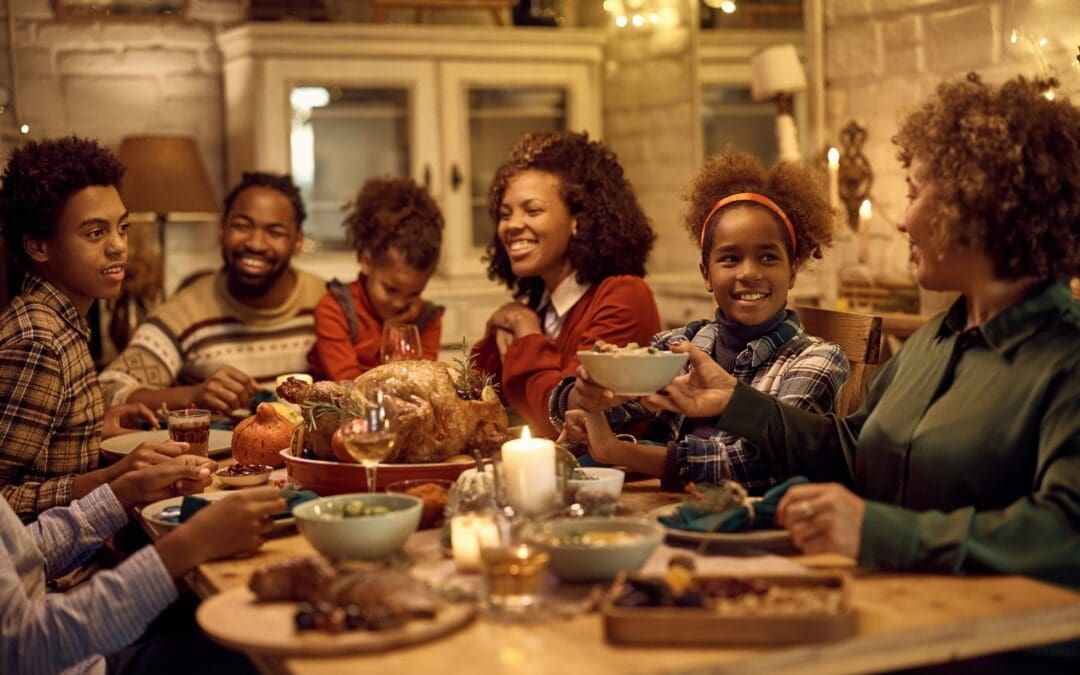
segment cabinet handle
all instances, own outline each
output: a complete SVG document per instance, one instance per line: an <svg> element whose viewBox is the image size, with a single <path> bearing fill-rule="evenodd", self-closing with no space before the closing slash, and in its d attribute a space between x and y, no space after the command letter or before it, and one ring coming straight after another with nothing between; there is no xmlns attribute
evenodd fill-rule
<svg viewBox="0 0 1080 675"><path fill-rule="evenodd" d="M456 163L452 165L451 170L450 181L452 190L456 192L463 182L463 176L457 164Z"/></svg>
<svg viewBox="0 0 1080 675"><path fill-rule="evenodd" d="M430 191L431 185L432 173L430 164L425 164L423 172L423 181L425 190Z"/></svg>

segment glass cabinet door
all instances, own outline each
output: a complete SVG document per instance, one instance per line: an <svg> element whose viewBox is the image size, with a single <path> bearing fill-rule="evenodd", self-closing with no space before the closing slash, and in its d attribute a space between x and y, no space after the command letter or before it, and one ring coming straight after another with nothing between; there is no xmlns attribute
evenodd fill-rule
<svg viewBox="0 0 1080 675"><path fill-rule="evenodd" d="M403 87L334 87L295 87L290 93L292 116L290 135L291 172L303 195L308 214L305 233L327 250L345 247L344 231L341 225L344 215L343 209L355 196L360 186L371 177L408 176L413 173L409 119L412 109L408 90Z"/></svg>
<svg viewBox="0 0 1080 675"><path fill-rule="evenodd" d="M446 62L441 65L440 78L443 107L443 152L445 167L447 237L443 257L443 272L450 276L476 275L483 272L482 257L493 236L494 226L488 207L489 190L495 171L506 159L514 144L524 133L561 130L587 131L598 138L599 109L588 104L592 82L589 69L585 66L544 64L524 68L519 65Z"/></svg>
<svg viewBox="0 0 1080 675"><path fill-rule="evenodd" d="M776 107L772 101L754 102L749 84L702 84L702 113L704 154L705 158L723 150L726 145L730 144L741 150L749 152L768 164L775 162L778 155L777 141L775 131Z"/></svg>

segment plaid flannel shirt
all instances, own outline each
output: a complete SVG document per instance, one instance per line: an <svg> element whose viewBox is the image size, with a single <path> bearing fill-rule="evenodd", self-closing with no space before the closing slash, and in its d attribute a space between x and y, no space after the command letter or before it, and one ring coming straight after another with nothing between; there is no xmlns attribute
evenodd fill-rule
<svg viewBox="0 0 1080 675"><path fill-rule="evenodd" d="M759 391L772 395L784 403L822 414L833 411L848 373L848 362L840 347L806 334L795 312L788 309L788 317L774 330L750 342L736 357L732 375ZM667 443L668 451L662 483L666 489L678 489L687 482L719 483L725 455L731 467L733 477L747 488L751 494L761 494L784 478L777 470L757 460L757 450L743 439L717 428L714 434L704 438L686 433L687 418L670 413L654 414L636 401L608 410L607 418L614 429L639 420L653 420L645 440ZM675 339L687 340L712 356L720 328L715 321L701 320L680 328L660 333L652 338L651 345L664 349ZM550 409L553 419L561 420L565 418L566 401L574 381L573 377L564 379L552 394Z"/></svg>
<svg viewBox="0 0 1080 675"><path fill-rule="evenodd" d="M40 511L71 502L71 485L75 475L97 468L104 410L95 368L88 347L90 327L70 301L57 287L35 275L28 273L19 294L0 317L0 492L23 521L33 520Z"/></svg>

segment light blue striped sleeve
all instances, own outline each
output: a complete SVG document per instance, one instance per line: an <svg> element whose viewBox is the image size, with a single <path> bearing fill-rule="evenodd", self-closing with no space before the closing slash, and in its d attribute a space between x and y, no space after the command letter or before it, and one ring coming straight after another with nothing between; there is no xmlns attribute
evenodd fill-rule
<svg viewBox="0 0 1080 675"><path fill-rule="evenodd" d="M146 546L115 568L95 574L90 581L68 594L48 594L34 602L24 593L13 593L7 578L0 578L0 587L7 587L5 606L0 613L3 618L3 644L0 648L0 673L54 673L80 663L93 655L110 653L130 644L144 632L151 621L177 597L177 589L153 546ZM0 567L12 567L8 562L0 551Z"/></svg>
<svg viewBox="0 0 1080 675"><path fill-rule="evenodd" d="M122 506L108 485L104 485L97 488L84 497L74 501L67 507L52 508L42 512L36 521L27 526L27 530L45 560L46 576L51 579L62 576L90 558L108 538L128 522L128 518Z"/></svg>

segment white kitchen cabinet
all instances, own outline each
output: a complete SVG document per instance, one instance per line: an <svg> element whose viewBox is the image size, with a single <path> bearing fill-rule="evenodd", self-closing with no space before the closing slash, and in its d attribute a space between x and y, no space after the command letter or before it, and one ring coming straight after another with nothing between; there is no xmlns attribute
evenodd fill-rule
<svg viewBox="0 0 1080 675"><path fill-rule="evenodd" d="M375 176L408 175L428 188L442 209L446 224L441 263L425 295L448 306L443 328L445 343L479 339L489 314L510 297L506 289L486 279L482 257L492 232L486 199L492 175L519 135L528 130L570 129L601 137L600 71L605 37L600 31L294 23L248 24L222 33L217 40L223 55L229 180L234 183L248 169L292 173L303 191L310 216L305 231L309 241L296 264L328 278L352 279L356 273L355 253L345 248L340 224L344 207L364 181Z"/></svg>

